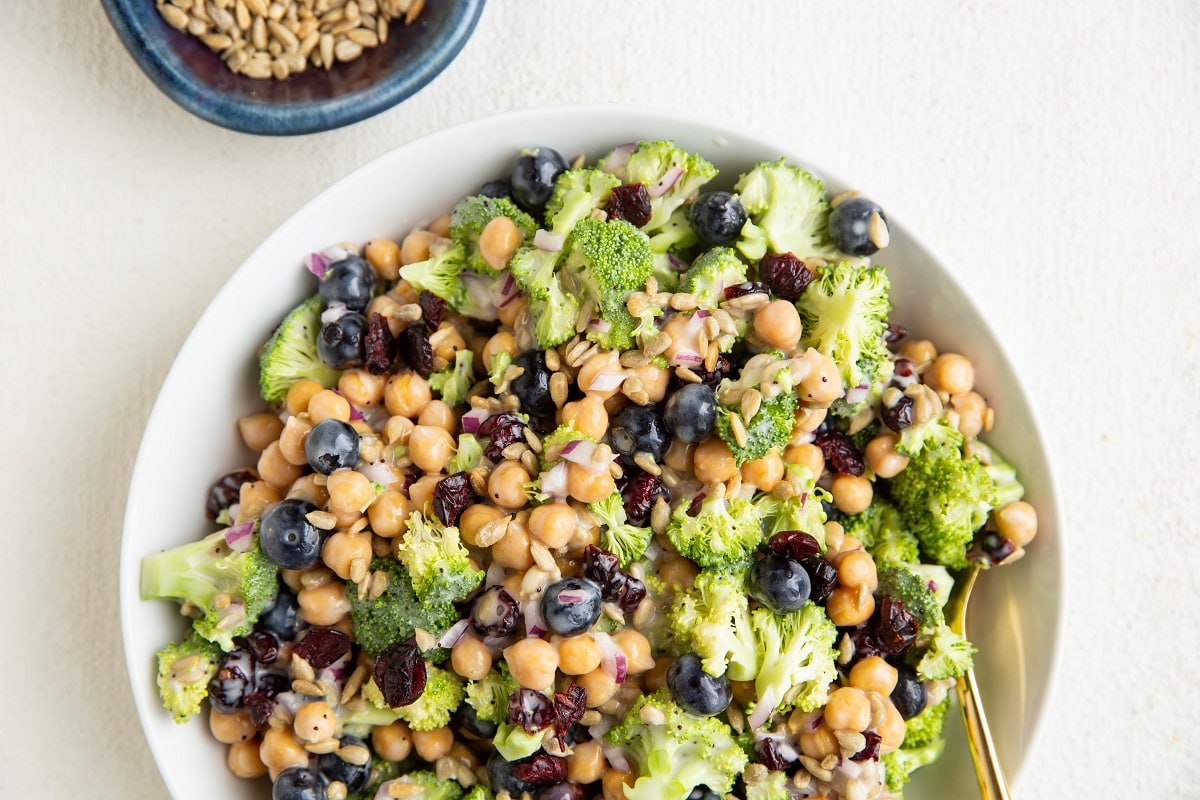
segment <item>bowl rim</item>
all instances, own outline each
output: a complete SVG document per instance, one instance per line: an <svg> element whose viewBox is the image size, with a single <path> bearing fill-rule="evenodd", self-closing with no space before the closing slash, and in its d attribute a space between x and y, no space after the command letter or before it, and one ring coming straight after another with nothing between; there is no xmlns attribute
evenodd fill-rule
<svg viewBox="0 0 1200 800"><path fill-rule="evenodd" d="M175 103L197 117L226 129L249 134L275 136L301 135L331 130L360 122L394 106L421 90L443 71L459 54L472 34L484 9L485 0L455 0L458 12L453 15L446 37L430 48L429 55L411 68L389 78L333 99L276 104L249 101L227 93L215 93L196 80L174 55L174 50L166 41L149 30L138 12L151 7L148 0L101 0L102 5L121 42L146 76Z"/></svg>
<svg viewBox="0 0 1200 800"><path fill-rule="evenodd" d="M417 146L434 146L439 140L466 137L495 125L520 125L536 137L539 124L553 123L571 115L629 117L631 129L641 127L654 131L686 126L705 130L718 142L729 133L769 153L779 153L802 164L829 183L850 186L839 174L803 154L796 146L731 124L721 118L634 104L615 103L545 105L512 110L454 124L415 138L369 160L314 194L263 238L223 284L194 323L161 382L145 426L132 473L122 529L120 560L119 602L126 666L139 716L161 776L169 788L172 784L163 768L159 747L145 724L144 665L138 664L142 654L133 650L132 624L136 609L142 604L138 596L136 567L144 553L131 553L131 539L127 534L136 517L135 491L146 482L143 452L165 413L159 401L171 382L177 364L194 345L195 332L213 315L224 295L236 293L249 274L249 266L315 204L392 160L404 158L404 152ZM1058 473L1041 427L1036 395L1028 392L1022 375L1013 368L1003 337L998 335L982 306L938 254L904 224L895 204L883 202L893 226L902 231L914 247L935 262L940 273L961 295L978 318L983 333L995 343L1000 365L1010 373L1017 393L1029 408L1033 444L1046 469L1038 516L1052 523L1058 557L1054 576L1057 599L1053 622L1055 634L1046 663L1044 700L1033 709L1025 729L1031 732L1024 741L1018 766L1006 776L1013 786L1045 735L1045 718L1063 669L1063 637L1068 593L1067 549L1062 510L1058 498Z"/></svg>

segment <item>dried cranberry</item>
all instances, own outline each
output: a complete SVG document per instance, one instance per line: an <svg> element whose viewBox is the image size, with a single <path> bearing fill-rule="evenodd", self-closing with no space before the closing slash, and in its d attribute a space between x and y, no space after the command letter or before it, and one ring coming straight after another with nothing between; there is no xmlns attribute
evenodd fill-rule
<svg viewBox="0 0 1200 800"><path fill-rule="evenodd" d="M849 436L828 424L824 424L816 432L814 442L822 451L825 460L838 474L861 476L864 472L864 464L862 455Z"/></svg>
<svg viewBox="0 0 1200 800"><path fill-rule="evenodd" d="M550 726L555 720L555 712L554 703L543 693L523 687L513 692L509 699L507 709L507 720L509 724L523 728L527 734Z"/></svg>
<svg viewBox="0 0 1200 800"><path fill-rule="evenodd" d="M809 575L812 587L810 597L813 602L824 603L838 585L839 581L838 571L830 562L819 556L814 556L801 560L801 565Z"/></svg>
<svg viewBox="0 0 1200 800"><path fill-rule="evenodd" d="M475 601L470 618L471 624L481 635L500 637L506 636L515 630L518 614L518 602L507 590L500 586L492 586L484 591Z"/></svg>
<svg viewBox="0 0 1200 800"><path fill-rule="evenodd" d="M1002 563L1016 552L1017 548L1014 542L994 531L983 531L976 539L966 556L969 560L993 566Z"/></svg>
<svg viewBox="0 0 1200 800"><path fill-rule="evenodd" d="M364 363L365 369L372 374L379 375L386 373L391 367L395 360L397 347L396 339L392 334L386 319L380 313L373 313L369 319L364 341L365 358Z"/></svg>
<svg viewBox="0 0 1200 800"><path fill-rule="evenodd" d="M419 699L425 688L427 677L427 668L419 650L412 641L397 642L383 650L376 659L373 674L376 684L380 690L386 703L393 708L409 705Z"/></svg>
<svg viewBox="0 0 1200 800"><path fill-rule="evenodd" d="M891 406L882 403L881 412L882 420L887 427L893 431L899 433L913 424L915 402L912 396L903 393Z"/></svg>
<svg viewBox="0 0 1200 800"><path fill-rule="evenodd" d="M759 276L775 296L796 301L815 277L803 261L791 253L769 253L762 258L759 265Z"/></svg>
<svg viewBox="0 0 1200 800"><path fill-rule="evenodd" d="M244 707L249 713L251 720L255 727L260 728L266 725L272 714L275 702L273 698L263 693L253 693L244 698Z"/></svg>
<svg viewBox="0 0 1200 800"><path fill-rule="evenodd" d="M889 322L883 336L885 343L889 346L893 345L901 341L907 337L909 333L908 329L904 326L898 323Z"/></svg>
<svg viewBox="0 0 1200 800"><path fill-rule="evenodd" d="M240 489L242 484L258 480L257 476L249 470L238 470L225 475L212 484L209 490L206 506L206 515L209 520L215 520L222 512L240 501Z"/></svg>
<svg viewBox="0 0 1200 800"><path fill-rule="evenodd" d="M418 297L418 301L426 328L430 331L436 331L443 319L446 308L445 300L427 291L422 291Z"/></svg>
<svg viewBox="0 0 1200 800"><path fill-rule="evenodd" d="M660 478L650 473L638 469L628 480L622 488L623 503L628 523L639 526L644 526L649 523L651 511L658 497L668 495L667 489Z"/></svg>
<svg viewBox="0 0 1200 800"><path fill-rule="evenodd" d="M613 600L624 613L633 614L646 596L647 590L644 582L631 576L624 576L624 580L619 587Z"/></svg>
<svg viewBox="0 0 1200 800"><path fill-rule="evenodd" d="M904 654L912 645L918 633L919 625L914 615L905 609L900 601L885 597L880 603L876 613L864 627L852 632L851 637L855 645L855 658L866 657L873 655L892 656Z"/></svg>
<svg viewBox="0 0 1200 800"><path fill-rule="evenodd" d="M647 188L644 184L637 183L619 186L613 189L608 202L607 213L610 219L622 219L637 227L642 227L649 221L652 213L650 198Z"/></svg>
<svg viewBox="0 0 1200 800"><path fill-rule="evenodd" d="M770 770L777 771L785 771L796 759L789 759L784 752L777 739L773 737L766 737L755 742L754 749L756 760Z"/></svg>
<svg viewBox="0 0 1200 800"><path fill-rule="evenodd" d="M768 542L767 547L772 553L798 561L820 554L820 545L814 537L802 531L783 531L772 536Z"/></svg>
<svg viewBox="0 0 1200 800"><path fill-rule="evenodd" d="M441 479L437 484L433 493L432 506L434 513L443 524L449 526L456 526L463 511L476 500L474 495L467 472L459 472Z"/></svg>
<svg viewBox="0 0 1200 800"><path fill-rule="evenodd" d="M862 749L850 758L855 761L862 761L871 760L879 758L880 752L881 738L879 734L874 731L864 731L865 744Z"/></svg>
<svg viewBox="0 0 1200 800"><path fill-rule="evenodd" d="M397 340L397 356L406 364L423 377L429 377L433 371L433 353L427 330L424 325L412 324L401 331Z"/></svg>
<svg viewBox="0 0 1200 800"><path fill-rule="evenodd" d="M541 752L527 759L523 759L512 764L511 770L514 777L521 781L533 784L549 784L558 783L566 779L567 771L567 762L565 758L551 755Z"/></svg>
<svg viewBox="0 0 1200 800"><path fill-rule="evenodd" d="M267 631L254 631L247 635L247 646L257 663L265 665L271 664L278 658L280 650L280 643L278 637Z"/></svg>
<svg viewBox="0 0 1200 800"><path fill-rule="evenodd" d="M584 577L594 582L600 587L602 598L606 600L614 599L624 583L625 576L620 569L618 557L594 545L588 545L584 552L583 565Z"/></svg>
<svg viewBox="0 0 1200 800"><path fill-rule="evenodd" d="M906 386L917 381L916 364L908 358L897 358L893 360L893 375L892 382L896 384Z"/></svg>
<svg viewBox="0 0 1200 800"><path fill-rule="evenodd" d="M749 281L724 288L724 295L725 299L733 299L744 295L756 293L769 294L771 289L766 283L757 281Z"/></svg>
<svg viewBox="0 0 1200 800"><path fill-rule="evenodd" d="M554 709L554 723L556 734L560 737L565 736L570 729L579 722L586 708L587 700L587 691L580 685L572 683L565 692L559 692L555 694Z"/></svg>
<svg viewBox="0 0 1200 800"><path fill-rule="evenodd" d="M293 648L293 653L299 656L306 661L315 669L325 669L351 650L351 639L345 634L338 630L330 628L311 629Z"/></svg>
<svg viewBox="0 0 1200 800"><path fill-rule="evenodd" d="M503 413L486 418L480 425L476 435L490 437L488 443L484 449L484 456L494 462L502 461L502 451L510 445L524 439L525 424L516 415L509 413Z"/></svg>
<svg viewBox="0 0 1200 800"><path fill-rule="evenodd" d="M711 371L698 369L693 367L692 371L696 373L700 378L702 383L716 389L723 379L729 376L732 371L733 367L732 361L726 356L722 354L718 356L716 367Z"/></svg>
<svg viewBox="0 0 1200 800"><path fill-rule="evenodd" d="M560 783L541 786L532 800L585 800L586 794L581 784L569 781L565 781Z"/></svg>

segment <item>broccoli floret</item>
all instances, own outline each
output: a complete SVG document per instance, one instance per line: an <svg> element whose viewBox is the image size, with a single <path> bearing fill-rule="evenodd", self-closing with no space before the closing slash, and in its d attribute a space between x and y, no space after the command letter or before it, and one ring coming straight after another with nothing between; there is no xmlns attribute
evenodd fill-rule
<svg viewBox="0 0 1200 800"><path fill-rule="evenodd" d="M943 416L938 416L916 425L911 425L903 430L895 446L895 450L903 455L911 457L919 455L925 448L961 448L964 442L963 435Z"/></svg>
<svg viewBox="0 0 1200 800"><path fill-rule="evenodd" d="M554 282L560 253L544 250L530 244L522 244L514 253L509 263L509 271L518 287L531 298L548 298L550 284Z"/></svg>
<svg viewBox="0 0 1200 800"><path fill-rule="evenodd" d="M992 503L993 508L999 508L1009 503L1021 500L1024 495L1024 488L1017 477L1016 468L1006 460L993 448L977 440L969 445L973 454L983 463L994 488Z"/></svg>
<svg viewBox="0 0 1200 800"><path fill-rule="evenodd" d="M430 256L427 260L403 266L400 271L400 277L412 285L415 289L427 291L443 299L457 311L466 303L466 290L459 277L466 267L466 248L460 241L449 244L439 241L430 246Z"/></svg>
<svg viewBox="0 0 1200 800"><path fill-rule="evenodd" d="M674 510L666 532L667 537L679 553L705 568L720 569L737 569L747 565L752 554L763 539L761 508L750 501L738 498L728 499L719 491L704 498L695 516L688 514L691 503L686 500L678 504Z"/></svg>
<svg viewBox="0 0 1200 800"><path fill-rule="evenodd" d="M604 736L609 743L621 746L636 768L637 779L634 785L625 789L627 800L685 800L696 786L705 785L720 796L730 792L736 778L746 766L748 759L735 740L731 729L715 717L697 717L686 712L673 701L668 690L662 688L653 694L640 696L621 721ZM650 724L645 719L657 715L664 719L661 724Z"/></svg>
<svg viewBox="0 0 1200 800"><path fill-rule="evenodd" d="M320 320L322 303L319 295L315 295L288 312L263 348L259 365L259 384L262 398L269 403L280 403L285 399L288 389L300 379L313 379L328 389L336 385L341 373L323 363L318 355L317 340L322 326Z"/></svg>
<svg viewBox="0 0 1200 800"><path fill-rule="evenodd" d="M714 247L697 258L681 279L680 291L694 295L702 307L714 311L719 304L725 300L724 292L725 288L745 282L747 278L747 266L737 255L736 251L728 247Z"/></svg>
<svg viewBox="0 0 1200 800"><path fill-rule="evenodd" d="M437 518L414 511L408 519L406 531L397 550L397 558L408 570L416 594L423 602L437 604L452 603L463 599L480 584L485 574L471 565L469 552L463 544L457 527L442 525Z"/></svg>
<svg viewBox="0 0 1200 800"><path fill-rule="evenodd" d="M495 795L491 789L481 784L476 784L463 796L462 800L495 800Z"/></svg>
<svg viewBox="0 0 1200 800"><path fill-rule="evenodd" d="M744 681L753 680L758 673L760 658L751 622L744 573L719 573L704 569L696 578L692 588L677 595L671 613L671 625L677 647L696 653L702 660L703 670L714 676L727 674L731 680Z"/></svg>
<svg viewBox="0 0 1200 800"><path fill-rule="evenodd" d="M466 472L478 466L482 458L482 447L477 438L473 434L463 433L458 436L456 451L447 464L447 474L451 475L461 472Z"/></svg>
<svg viewBox="0 0 1200 800"><path fill-rule="evenodd" d="M795 414L798 404L796 393L789 391L781 391L772 398L763 400L756 415L749 421L741 420L745 433L745 445L740 445L733 431L732 414L741 414L741 410L719 407L716 428L718 434L730 449L738 465L764 457L772 451L785 447L789 441L795 422Z"/></svg>
<svg viewBox="0 0 1200 800"><path fill-rule="evenodd" d="M467 268L483 274L492 274L496 269L488 264L479 250L479 241L482 231L493 218L503 216L512 220L524 240L532 240L537 226L535 219L519 209L513 201L506 197L492 197L484 195L472 195L461 200L454 208L451 216L450 233L453 240L463 245Z"/></svg>
<svg viewBox="0 0 1200 800"><path fill-rule="evenodd" d="M881 597L887 597L899 602L917 618L922 632L931 634L946 621L941 606L935 594L928 586L924 579L905 566L893 565L883 565L878 567L877 574L878 583L877 594Z"/></svg>
<svg viewBox="0 0 1200 800"><path fill-rule="evenodd" d="M507 719L507 709L510 696L519 688L519 684L511 677L506 665L502 663L490 671L481 679L468 682L466 689L466 702L474 708L477 718L497 724L503 724Z"/></svg>
<svg viewBox="0 0 1200 800"><path fill-rule="evenodd" d="M348 581L346 594L350 601L350 616L355 643L372 658L392 644L406 640L419 628L439 637L458 621L458 613L451 602L427 602L419 599L414 591L409 574L403 566L390 558L377 558L372 561L372 572L383 570L389 579L381 596L374 599L359 596L357 583Z"/></svg>
<svg viewBox="0 0 1200 800"><path fill-rule="evenodd" d="M556 178L552 195L546 206L545 221L551 232L566 236L578 221L588 217L592 211L602 208L606 205L612 190L621 184L620 178L595 168L573 168L564 171Z"/></svg>
<svg viewBox="0 0 1200 800"><path fill-rule="evenodd" d="M919 549L916 537L905 528L902 517L894 505L883 498L877 497L866 510L858 514L843 516L841 523L846 534L857 538L880 566L891 564L906 566L919 562Z"/></svg>
<svg viewBox="0 0 1200 800"><path fill-rule="evenodd" d="M973 656L976 651L974 645L951 629L948 625L942 624L933 635L926 651L917 665L916 672L921 679L932 681L960 677L973 667Z"/></svg>
<svg viewBox="0 0 1200 800"><path fill-rule="evenodd" d="M471 350L461 349L455 353L455 363L445 369L432 374L429 379L429 386L435 391L439 392L442 400L451 407L457 406L465 402L470 391L475 382L474 375L474 356Z"/></svg>
<svg viewBox="0 0 1200 800"><path fill-rule="evenodd" d="M936 761L945 749L945 739L940 740L920 748L912 749L901 748L883 755L880 760L885 772L885 780L889 791L898 796L902 796L903 788L913 772Z"/></svg>
<svg viewBox="0 0 1200 800"><path fill-rule="evenodd" d="M734 188L749 218L740 235L737 248L752 261L758 262L767 252L782 253L789 252L802 259L811 256L834 257L837 251L828 241L828 203L822 182L802 169L786 164L782 159L776 162L762 162L740 177Z"/></svg>
<svg viewBox="0 0 1200 800"><path fill-rule="evenodd" d="M217 645L193 632L180 644L172 643L157 654L157 685L164 708L170 712L175 722L183 724L200 711L202 702L207 697L209 681L215 676L223 654Z"/></svg>
<svg viewBox="0 0 1200 800"><path fill-rule="evenodd" d="M745 800L791 800L792 796L789 787L789 777L787 773L780 771L769 771L765 779L746 784Z"/></svg>
<svg viewBox="0 0 1200 800"><path fill-rule="evenodd" d="M920 551L927 559L953 569L965 568L968 564L966 554L976 532L986 523L988 514L994 504L995 488L985 467L976 456L966 457L956 448L943 447L924 450L890 481L891 496L906 525L918 540Z"/></svg>
<svg viewBox="0 0 1200 800"><path fill-rule="evenodd" d="M785 478L801 488L799 492L784 500L780 500L772 494L763 494L754 500L763 513L767 538L783 531L802 531L814 537L823 550L826 546L824 527L827 517L823 503L831 501L832 495L825 489L816 485L816 481L810 469L803 465L786 465Z"/></svg>
<svg viewBox="0 0 1200 800"><path fill-rule="evenodd" d="M142 600L169 599L189 604L195 612L194 631L202 637L217 644L226 652L234 648L233 639L248 634L261 613L274 601L278 588L278 567L263 555L256 534L251 548L245 552L234 551L225 542L225 531L218 531L199 541L188 543L164 552L148 555L142 559L140 589Z"/></svg>
<svg viewBox="0 0 1200 800"><path fill-rule="evenodd" d="M832 405L833 413L851 417L871 402L892 375L894 364L883 338L891 305L889 296L890 282L883 268L858 266L844 261L822 267L797 302L803 325L802 347L811 347L832 359L838 367L845 389L865 388L867 392L859 402L848 403L843 396Z"/></svg>
<svg viewBox="0 0 1200 800"><path fill-rule="evenodd" d="M671 141L657 140L645 140L637 143L625 167L625 182L645 184L651 196L651 217L643 228L649 233L655 232L666 224L674 212L695 196L703 186L717 175L716 167L701 156L682 150Z"/></svg>
<svg viewBox="0 0 1200 800"><path fill-rule="evenodd" d="M916 716L906 721L904 737L902 747L908 749L916 749L943 739L944 726L947 714L951 704L951 699L948 693L941 702L928 706Z"/></svg>
<svg viewBox="0 0 1200 800"><path fill-rule="evenodd" d="M617 556L622 567L640 558L645 551L653 535L652 529L648 527L640 527L628 523L622 497L619 492L614 492L607 497L588 505L588 509L598 520L601 526L602 548Z"/></svg>
<svg viewBox="0 0 1200 800"><path fill-rule="evenodd" d="M434 772L421 770L398 777L386 783L417 784L425 788L422 792L410 796L412 800L460 800L463 796L463 790L459 783L451 779L439 779ZM394 796L385 791L382 796Z"/></svg>
<svg viewBox="0 0 1200 800"><path fill-rule="evenodd" d="M766 723L775 712L797 707L804 711L810 711L824 705L828 697L830 684L837 676L835 641L837 637L837 629L827 617L823 608L810 601L797 611L780 615L760 607L751 613L751 621L763 662L755 680L757 703L749 718L750 728L757 728Z"/></svg>
<svg viewBox="0 0 1200 800"><path fill-rule="evenodd" d="M498 388L502 383L508 368L512 363L512 355L504 350L493 354L489 368L489 381L494 389Z"/></svg>
<svg viewBox="0 0 1200 800"><path fill-rule="evenodd" d="M674 211L665 223L650 236L650 244L654 265L652 274L657 279L659 291L676 291L680 284L683 273L687 271L691 259L689 254L700 241L691 226L687 206L682 206Z"/></svg>
<svg viewBox="0 0 1200 800"><path fill-rule="evenodd" d="M516 761L530 756L541 750L545 733L545 728L538 729L528 733L519 725L513 725L505 722L500 724L492 741L493 745L499 754L508 761Z"/></svg>
<svg viewBox="0 0 1200 800"><path fill-rule="evenodd" d="M591 303L606 326L589 328L589 336L608 349L627 349L633 344L632 333L637 324L626 308L628 297L631 292L643 289L653 267L648 239L645 234L624 220L600 221L586 217L575 225L567 241L559 275L564 293Z"/></svg>
<svg viewBox="0 0 1200 800"><path fill-rule="evenodd" d="M934 595L936 603L940 608L944 608L948 602L955 580L944 566L933 564L907 564L903 565L920 578L926 586Z"/></svg>
<svg viewBox="0 0 1200 800"><path fill-rule="evenodd" d="M558 346L575 335L580 309L579 301L576 297L564 291L561 283L557 277L552 277L546 287L545 297L531 297L529 301L530 316L534 323L534 335L540 348L547 349Z"/></svg>

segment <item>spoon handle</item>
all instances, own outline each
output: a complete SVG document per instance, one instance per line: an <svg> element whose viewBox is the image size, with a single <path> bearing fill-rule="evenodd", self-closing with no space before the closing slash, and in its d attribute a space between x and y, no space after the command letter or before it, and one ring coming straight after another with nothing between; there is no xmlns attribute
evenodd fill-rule
<svg viewBox="0 0 1200 800"><path fill-rule="evenodd" d="M957 693L964 718L969 747L974 764L982 800L1012 800L993 742L973 669L957 680Z"/></svg>

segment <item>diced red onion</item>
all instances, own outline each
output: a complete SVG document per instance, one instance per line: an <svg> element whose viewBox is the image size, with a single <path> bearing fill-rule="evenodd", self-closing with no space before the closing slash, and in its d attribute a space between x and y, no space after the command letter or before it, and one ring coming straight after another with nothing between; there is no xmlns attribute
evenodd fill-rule
<svg viewBox="0 0 1200 800"><path fill-rule="evenodd" d="M602 392L615 390L623 383L627 376L624 371L616 370L598 372L585 391L593 391Z"/></svg>
<svg viewBox="0 0 1200 800"><path fill-rule="evenodd" d="M618 746L610 744L601 739L602 752L606 759L613 768L618 771L627 773L632 772L632 768L622 748Z"/></svg>
<svg viewBox="0 0 1200 800"><path fill-rule="evenodd" d="M225 543L233 550L237 552L249 552L253 542L254 520L245 522L240 523L227 529L225 533Z"/></svg>
<svg viewBox="0 0 1200 800"><path fill-rule="evenodd" d="M695 318L703 319L709 317L710 313L704 309L697 309L694 315Z"/></svg>
<svg viewBox="0 0 1200 800"><path fill-rule="evenodd" d="M305 265L308 270L319 279L324 278L329 262L321 253L311 253L305 260Z"/></svg>
<svg viewBox="0 0 1200 800"><path fill-rule="evenodd" d="M601 668L613 679L616 684L623 684L627 675L627 659L622 649L608 634L598 631L593 631L591 635L601 652L602 657Z"/></svg>
<svg viewBox="0 0 1200 800"><path fill-rule="evenodd" d="M495 303L492 293L493 279L468 271L464 271L459 274L459 281L466 289L475 308L471 310L471 316L491 321L497 319Z"/></svg>
<svg viewBox="0 0 1200 800"><path fill-rule="evenodd" d="M565 462L559 462L550 469L542 474L540 485L541 491L558 501L563 501L568 497L567 484L567 468Z"/></svg>
<svg viewBox="0 0 1200 800"><path fill-rule="evenodd" d="M694 365L703 364L704 360L701 355L693 351L682 350L675 353L670 362L672 366L687 366L689 367Z"/></svg>
<svg viewBox="0 0 1200 800"><path fill-rule="evenodd" d="M369 480L386 488L390 488L395 483L399 480L399 477L385 461L374 461L363 466L359 471Z"/></svg>
<svg viewBox="0 0 1200 800"><path fill-rule="evenodd" d="M564 240L562 235L542 229L538 229L535 234L533 241L535 247L546 252L559 252L563 249Z"/></svg>
<svg viewBox="0 0 1200 800"><path fill-rule="evenodd" d="M778 701L777 691L767 690L759 700L747 721L750 728L755 729L760 728L767 722L774 711Z"/></svg>
<svg viewBox="0 0 1200 800"><path fill-rule="evenodd" d="M335 302L330 304L322 313L320 317L322 324L330 324L338 321L350 311L344 303Z"/></svg>
<svg viewBox="0 0 1200 800"><path fill-rule="evenodd" d="M653 186L648 187L648 193L651 198L659 198L668 192L678 181L680 177L684 174L684 169L677 167L673 167L666 172Z"/></svg>
<svg viewBox="0 0 1200 800"><path fill-rule="evenodd" d="M579 448L581 444L584 440L576 439L568 442L563 448L560 454L562 457L566 457Z"/></svg>
<svg viewBox="0 0 1200 800"><path fill-rule="evenodd" d="M597 463L593 458L596 446L593 442L585 440L576 440L566 446L561 454L563 460L575 463L583 467L592 474L600 474L609 470L609 463Z"/></svg>
<svg viewBox="0 0 1200 800"><path fill-rule="evenodd" d="M851 388L845 392L845 402L852 405L862 402L867 399L869 387L865 385L861 385Z"/></svg>
<svg viewBox="0 0 1200 800"><path fill-rule="evenodd" d="M500 291L497 304L497 308L503 308L519 297L521 292L510 272L508 273Z"/></svg>
<svg viewBox="0 0 1200 800"><path fill-rule="evenodd" d="M609 332L611 329L611 324L604 320L599 318L592 318L587 324L586 329L603 334Z"/></svg>
<svg viewBox="0 0 1200 800"><path fill-rule="evenodd" d="M360 421L364 419L363 411L352 403L350 403L350 409L349 413L350 421Z"/></svg>
<svg viewBox="0 0 1200 800"><path fill-rule="evenodd" d="M668 254L668 262L673 271L682 273L687 271L690 265L685 261L684 261L673 254Z"/></svg>
<svg viewBox="0 0 1200 800"><path fill-rule="evenodd" d="M636 143L627 143L616 146L611 152L602 162L601 167L604 171L618 176L623 178L625 173L625 169L632 154L636 147Z"/></svg>
<svg viewBox="0 0 1200 800"><path fill-rule="evenodd" d="M345 248L339 245L334 245L324 249L321 254L324 259L331 265L343 260L349 256L351 252Z"/></svg>
<svg viewBox="0 0 1200 800"><path fill-rule="evenodd" d="M522 607L525 623L526 633L527 637L537 637L547 632L548 629L540 608L540 595L526 600L522 603Z"/></svg>
<svg viewBox="0 0 1200 800"><path fill-rule="evenodd" d="M470 624L469 619L462 619L457 622L446 631L437 641L438 646L442 648L450 648L454 646L466 631Z"/></svg>
<svg viewBox="0 0 1200 800"><path fill-rule="evenodd" d="M487 409L481 408L474 408L464 414L461 418L462 427L465 433L471 434L475 434L478 430L482 422L488 418L491 414Z"/></svg>

